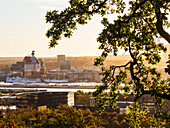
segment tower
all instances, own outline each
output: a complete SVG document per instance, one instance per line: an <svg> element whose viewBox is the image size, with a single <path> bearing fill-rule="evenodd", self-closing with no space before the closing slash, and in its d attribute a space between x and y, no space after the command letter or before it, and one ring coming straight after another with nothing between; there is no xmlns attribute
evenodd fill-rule
<svg viewBox="0 0 170 128"><path fill-rule="evenodd" d="M40 64L38 60L34 55L35 55L35 51L32 51L31 55L33 56L26 56L23 61L24 63L24 76L29 77L33 76L34 74L34 76L40 74Z"/></svg>

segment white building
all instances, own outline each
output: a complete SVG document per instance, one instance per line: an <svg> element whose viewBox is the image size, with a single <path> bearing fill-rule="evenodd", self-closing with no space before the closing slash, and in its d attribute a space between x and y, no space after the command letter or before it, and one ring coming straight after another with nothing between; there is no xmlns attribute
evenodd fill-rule
<svg viewBox="0 0 170 128"><path fill-rule="evenodd" d="M40 64L38 60L34 55L34 52L36 51L32 51L32 56L26 56L23 61L24 63L24 76L30 76L38 74L40 74Z"/></svg>

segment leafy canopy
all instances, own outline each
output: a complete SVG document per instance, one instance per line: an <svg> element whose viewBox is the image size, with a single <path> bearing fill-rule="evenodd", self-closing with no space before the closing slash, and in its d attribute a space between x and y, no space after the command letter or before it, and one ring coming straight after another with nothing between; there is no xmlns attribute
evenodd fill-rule
<svg viewBox="0 0 170 128"><path fill-rule="evenodd" d="M97 39L100 44L99 49L103 50L103 51L100 57L95 59L95 66L101 66L101 70L100 74L103 75L103 80L102 78L103 85L97 87L97 90L92 94L97 98L99 102L99 106L102 107L106 104L102 99L105 95L110 96L109 103L111 107L116 107L116 100L120 93L126 94L130 93L136 97L135 101L143 95L148 94L153 95L156 99L155 104L160 105L164 104L164 99L170 100L169 94L170 90L169 84L167 80L162 80L161 73L156 70L152 65L159 63L161 59L160 53L167 50L163 43L157 42L154 40L157 38L164 38L170 45L170 37L169 33L164 30L170 26L170 24L168 21L168 17L170 9L170 4L169 0L129 0L128 3L124 0L69 0L70 6L64 10L60 12L56 11L57 10L47 12L46 17L46 22L52 24L51 28L47 31L46 36L50 39L49 46L54 47L58 44L57 41L60 40L62 35L65 37L69 38L72 36L73 30L77 29L77 23L82 25L87 24L87 21L92 19L90 18L96 14L101 15L103 18L101 22L104 26L104 28ZM111 65L109 69L105 68L103 62L107 57L110 52L115 56L117 56L119 48L124 49L125 52L128 52L131 57L131 60L123 65ZM110 22L106 17L106 15L114 15L116 12L118 15L114 21ZM170 71L170 61L168 61L168 66L165 70L168 74ZM120 92L120 83L125 85ZM110 87L110 92L106 94L105 91ZM115 70L119 70L119 74L115 75ZM127 80L128 74L130 75L130 81ZM147 61L147 66L143 61Z"/></svg>

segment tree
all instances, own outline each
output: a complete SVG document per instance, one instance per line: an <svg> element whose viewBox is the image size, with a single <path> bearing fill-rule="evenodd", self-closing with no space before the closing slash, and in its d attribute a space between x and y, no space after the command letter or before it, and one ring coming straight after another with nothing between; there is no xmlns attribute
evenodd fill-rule
<svg viewBox="0 0 170 128"><path fill-rule="evenodd" d="M75 106L90 106L90 102L89 98L91 97L91 92L87 92L89 93L81 91L80 90L76 92L75 93Z"/></svg>
<svg viewBox="0 0 170 128"><path fill-rule="evenodd" d="M157 71L157 69L152 66L159 63L161 59L160 52L166 52L166 48L163 43L157 42L154 40L157 38L164 38L170 45L170 37L169 33L165 31L165 28L168 28L170 24L168 21L168 16L170 9L170 4L169 0L129 0L128 7L124 0L69 0L70 5L71 6L60 12L56 11L57 10L47 12L46 17L46 22L52 24L51 28L47 31L46 36L51 39L49 43L51 48L58 44L57 41L60 40L62 35L65 37L70 38L77 24L85 25L95 13L100 15L104 18L101 22L104 26L104 28L97 39L100 44L99 49L103 50L103 51L100 57L95 59L95 66L101 66L101 70L100 74L103 75L103 80L102 78L103 85L97 87L97 90L93 94L99 101L99 106L102 107L106 103L100 98L106 96L105 90L109 88L111 89L109 94L111 102L110 101L110 106L116 107L116 100L122 91L120 93L119 85L124 83L123 92L125 94L130 93L135 96L135 103L142 95L149 94L157 99L156 100L155 104L160 106L164 103L165 99L170 100L170 94L169 96L170 89L168 80L162 80L161 73ZM117 56L117 53L120 48L129 53L131 60L123 65L111 65L109 69L106 69L103 62L111 52L115 56ZM110 14L118 13L118 17L112 22L109 22L105 16L109 13ZM170 72L170 65L164 70L168 73ZM131 80L127 82L127 76L129 72ZM119 70L119 74L115 75L115 70ZM164 112L166 113L164 117L168 117L168 113ZM159 109L155 114L160 112ZM166 63L170 64L169 61ZM133 86L131 89L131 84ZM147 62L147 64L143 62Z"/></svg>
<svg viewBox="0 0 170 128"><path fill-rule="evenodd" d="M131 112L127 114L127 117L125 118L125 122L129 124L130 128L141 128L141 126L140 126L143 120L144 122L146 119L146 115L148 112L148 108L146 107L139 108L135 108L131 106L128 106Z"/></svg>
<svg viewBox="0 0 170 128"><path fill-rule="evenodd" d="M77 111L75 107L69 107L66 105L61 105L56 109L50 109L38 110L30 108L23 109L19 109L15 111L10 111L10 109L7 111L0 111L0 127L3 128L28 128L72 128L72 127L77 128L92 128L90 127L97 128L101 128L104 123L102 119L100 117L94 116L92 112L90 110L86 109L87 110L79 109Z"/></svg>

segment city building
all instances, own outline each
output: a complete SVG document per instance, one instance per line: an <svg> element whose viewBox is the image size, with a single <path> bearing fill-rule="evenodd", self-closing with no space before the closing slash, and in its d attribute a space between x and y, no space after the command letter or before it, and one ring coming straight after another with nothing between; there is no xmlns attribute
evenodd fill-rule
<svg viewBox="0 0 170 128"><path fill-rule="evenodd" d="M70 72L69 75L69 81L74 82L84 82L82 81L87 82L101 82L101 76L100 76L98 71L92 70L82 70L84 71L74 72Z"/></svg>
<svg viewBox="0 0 170 128"><path fill-rule="evenodd" d="M37 59L35 56L35 51L32 51L32 52L31 56L25 56L23 60L24 61L19 61L15 63L17 64L12 64L12 66L10 68L10 75L8 76L13 77L20 77L35 78L39 78L45 74L45 68L44 63L42 59Z"/></svg>
<svg viewBox="0 0 170 128"><path fill-rule="evenodd" d="M12 73L10 73L12 77L16 77L19 76L19 77L23 76L24 70L24 65L23 61L19 61L17 62L15 63L17 64L12 64L11 68L10 66L10 72Z"/></svg>
<svg viewBox="0 0 170 128"><path fill-rule="evenodd" d="M132 105L130 106L134 106L135 102L134 104L134 101L118 101L120 100L116 101L118 109L119 109L119 113L129 112L128 111L128 110L127 106ZM98 107L98 105L95 97L90 97L90 107ZM105 101L111 98L109 97L103 97L104 102ZM105 107L109 107L109 101L107 102L106 103Z"/></svg>
<svg viewBox="0 0 170 128"><path fill-rule="evenodd" d="M135 98L131 95L127 95L127 99L126 97L125 99L123 95L120 95L117 100L116 103L117 101L117 105L119 109L120 113L127 112L128 112L128 110L127 106L131 105L132 106L136 105L135 104L134 100ZM144 95L142 96L136 101L139 102L141 106L147 106L149 109L150 113L154 113L155 108L159 107L155 105L155 98L149 95ZM90 97L90 107L97 107L98 105L95 97ZM109 101L110 97L103 97L104 102L105 101L107 100L108 101L104 103L106 103L105 106L108 107L109 105ZM169 111L170 109L168 108L164 108Z"/></svg>
<svg viewBox="0 0 170 128"><path fill-rule="evenodd" d="M46 73L45 74L46 67L45 69L44 63L42 59L38 59L38 60L40 64L40 72L41 78L47 75L45 75Z"/></svg>
<svg viewBox="0 0 170 128"><path fill-rule="evenodd" d="M3 68L3 72L7 74L11 73L10 72L10 67L7 65L6 64Z"/></svg>
<svg viewBox="0 0 170 128"><path fill-rule="evenodd" d="M60 68L60 61L65 61L65 55L57 55L57 60L56 67L59 68Z"/></svg>
<svg viewBox="0 0 170 128"><path fill-rule="evenodd" d="M40 64L38 60L34 55L35 50L34 52L33 50L31 55L33 56L26 56L23 61L24 65L24 76L29 77L30 76L34 76L32 75L36 76L40 75Z"/></svg>
<svg viewBox="0 0 170 128"><path fill-rule="evenodd" d="M70 61L60 61L60 70L70 70L71 68L71 66Z"/></svg>
<svg viewBox="0 0 170 128"><path fill-rule="evenodd" d="M6 82L7 76L7 74L5 73L0 73L0 81L5 82Z"/></svg>
<svg viewBox="0 0 170 128"><path fill-rule="evenodd" d="M58 105L63 104L67 104L69 106L74 106L74 92L29 92L27 93L22 93L16 94L16 107L19 108L23 108L21 107L25 108L29 106L30 106L36 109L47 108L56 108Z"/></svg>
<svg viewBox="0 0 170 128"><path fill-rule="evenodd" d="M65 80L69 82L96 82L100 83L101 81L102 76L99 75L99 71L92 69L89 67L85 69L80 67L80 69L78 68L71 67L71 61L65 59L65 55L57 55L57 64L55 60L55 63L57 68L53 68L47 72L45 72L46 67L45 69L44 63L42 59L37 59L35 56L35 51L32 51L32 52L31 56L25 56L23 60L24 61L17 62L16 64L12 64L11 68L10 66L11 72L10 76L9 74L10 79L14 79L18 77L21 78L23 77L29 79L35 79L40 78L41 80L41 82L45 82L44 80L48 79L55 80Z"/></svg>

